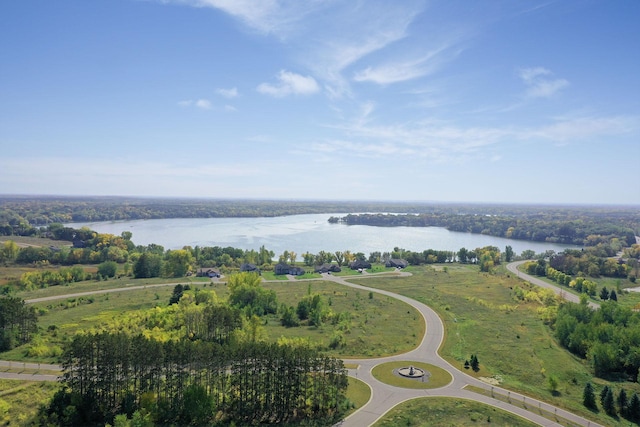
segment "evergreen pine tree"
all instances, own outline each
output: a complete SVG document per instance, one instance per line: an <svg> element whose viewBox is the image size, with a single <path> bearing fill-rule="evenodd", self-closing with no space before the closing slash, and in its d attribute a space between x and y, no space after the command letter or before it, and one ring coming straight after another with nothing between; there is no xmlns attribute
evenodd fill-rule
<svg viewBox="0 0 640 427"><path fill-rule="evenodd" d="M611 290L609 297L610 300L618 302L617 301L617 295L615 291L616 290Z"/></svg>
<svg viewBox="0 0 640 427"><path fill-rule="evenodd" d="M640 399L636 393L634 392L629 402L628 409L628 418L633 421L637 421L640 420Z"/></svg>
<svg viewBox="0 0 640 427"><path fill-rule="evenodd" d="M603 400L602 404L603 408L608 415L615 416L616 414L616 409L615 407L613 391L609 388Z"/></svg>
<svg viewBox="0 0 640 427"><path fill-rule="evenodd" d="M609 391L610 391L609 386L605 385L603 389L601 390L600 395L600 402L603 407L604 405L604 401Z"/></svg>
<svg viewBox="0 0 640 427"><path fill-rule="evenodd" d="M471 357L470 364L472 369L476 372L480 371L479 370L479 362L477 357L474 353Z"/></svg>
<svg viewBox="0 0 640 427"><path fill-rule="evenodd" d="M618 395L617 401L619 409L619 413L624 417L628 416L627 415L628 399L625 389L621 389Z"/></svg>
<svg viewBox="0 0 640 427"><path fill-rule="evenodd" d="M583 402L584 406L590 409L596 410L597 408L596 400L594 390L592 385L589 381L585 386L583 393ZM638 402L640 406L640 401L638 401Z"/></svg>

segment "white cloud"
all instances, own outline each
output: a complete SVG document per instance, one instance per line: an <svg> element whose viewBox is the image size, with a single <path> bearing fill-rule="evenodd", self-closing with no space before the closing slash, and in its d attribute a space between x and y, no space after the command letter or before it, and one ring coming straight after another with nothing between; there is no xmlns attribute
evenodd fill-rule
<svg viewBox="0 0 640 427"><path fill-rule="evenodd" d="M437 70L446 60L453 56L448 44L444 44L425 55L419 58L403 61L390 62L386 64L375 67L369 67L354 74L354 80L360 82L368 81L383 85L410 80L430 74Z"/></svg>
<svg viewBox="0 0 640 427"><path fill-rule="evenodd" d="M532 68L527 68L519 70L519 75L527 87L526 96L530 98L547 98L551 97L560 91L560 90L569 85L568 81L564 79L553 78L553 73L548 69L541 67L536 67Z"/></svg>
<svg viewBox="0 0 640 427"><path fill-rule="evenodd" d="M238 91L236 87L235 87L228 89L220 88L216 90L216 93L224 97L229 99L238 97L239 95Z"/></svg>
<svg viewBox="0 0 640 427"><path fill-rule="evenodd" d="M308 95L313 94L319 91L319 87L315 79L310 76L304 76L284 70L281 70L277 76L278 82L277 84L263 83L256 88L258 92L276 97L284 97L292 94L295 95Z"/></svg>
<svg viewBox="0 0 640 427"><path fill-rule="evenodd" d="M207 109L205 110L211 109L212 104L211 103L209 100L205 99L199 99L195 102L195 106L201 109Z"/></svg>
<svg viewBox="0 0 640 427"><path fill-rule="evenodd" d="M195 107L202 109L208 110L212 108L212 105L210 101L206 99L199 99L197 100L183 100L178 102L178 106L182 108L186 108Z"/></svg>

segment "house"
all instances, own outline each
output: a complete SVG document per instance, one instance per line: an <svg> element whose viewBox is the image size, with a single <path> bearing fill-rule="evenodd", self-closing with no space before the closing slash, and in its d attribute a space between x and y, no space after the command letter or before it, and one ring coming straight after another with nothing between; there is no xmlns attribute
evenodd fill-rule
<svg viewBox="0 0 640 427"><path fill-rule="evenodd" d="M315 267L315 268L314 272L319 273L340 272L341 268L336 264L330 264L326 263Z"/></svg>
<svg viewBox="0 0 640 427"><path fill-rule="evenodd" d="M406 268L409 264L406 260L402 259L389 259L385 264L386 267L392 267L402 269L402 268Z"/></svg>
<svg viewBox="0 0 640 427"><path fill-rule="evenodd" d="M249 263L245 263L240 266L240 272L254 272L260 274L261 274L261 272L259 268L254 264Z"/></svg>
<svg viewBox="0 0 640 427"><path fill-rule="evenodd" d="M349 266L352 270L361 270L370 269L372 264L365 260L357 260L350 263Z"/></svg>
<svg viewBox="0 0 640 427"><path fill-rule="evenodd" d="M274 268L274 273L277 275L288 275L286 274L297 276L305 274L305 270L301 267L291 266L285 263L279 262Z"/></svg>
<svg viewBox="0 0 640 427"><path fill-rule="evenodd" d="M221 275L220 271L216 269L212 268L198 268L196 272L196 276L199 277L219 278Z"/></svg>

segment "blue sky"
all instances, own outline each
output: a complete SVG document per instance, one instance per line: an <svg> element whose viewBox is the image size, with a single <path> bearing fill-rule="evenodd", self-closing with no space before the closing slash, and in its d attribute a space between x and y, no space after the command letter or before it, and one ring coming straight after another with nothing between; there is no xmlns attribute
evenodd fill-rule
<svg viewBox="0 0 640 427"><path fill-rule="evenodd" d="M444 201L533 203L640 204L640 2L633 0L485 1L229 0L7 0L0 3L0 194L119 195L241 198Z"/></svg>

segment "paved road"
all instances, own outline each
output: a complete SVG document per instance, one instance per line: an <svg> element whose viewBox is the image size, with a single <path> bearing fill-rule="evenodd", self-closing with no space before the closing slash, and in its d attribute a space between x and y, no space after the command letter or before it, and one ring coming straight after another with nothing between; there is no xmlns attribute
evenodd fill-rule
<svg viewBox="0 0 640 427"><path fill-rule="evenodd" d="M401 355L372 359L346 359L349 364L357 364L359 368L349 370L349 375L367 383L372 391L370 401L357 411L338 424L343 427L355 427L370 426L395 406L407 400L422 397L446 397L478 401L518 415L542 426L558 426L562 425L540 415L543 411L568 420L577 425L597 427L601 425L544 402L482 382L466 374L448 363L437 352L444 338L444 326L438 315L428 306L410 298L387 291L350 283L343 276L323 275L325 280L330 280L354 288L374 292L401 300L417 309L424 318L427 329L422 341L416 349ZM436 389L416 390L390 386L375 379L372 374L372 368L378 364L396 360L424 362L443 368L451 374L452 380L447 386ZM110 292L117 292L163 286L175 286L175 284L160 284L95 291L33 299L25 302L31 303ZM0 372L0 378L8 378L35 381L54 381L58 379L56 375L23 374ZM524 403L528 410L492 397L465 390L466 386L474 386L488 391L514 402ZM57 365L43 365L0 361L0 366L15 366L26 369L60 370ZM512 272L537 285L547 287L553 286L517 271L518 262L507 265ZM358 277L372 277L376 276L366 274Z"/></svg>
<svg viewBox="0 0 640 427"><path fill-rule="evenodd" d="M175 286L180 283L166 283L164 284L158 284L140 285L117 288L82 292L51 296L31 299L25 300L25 303L29 304L50 301L71 298L75 298L92 295L111 293L154 288L160 287ZM201 282L205 284L209 282Z"/></svg>
<svg viewBox="0 0 640 427"><path fill-rule="evenodd" d="M600 426L598 424L547 403L485 383L466 374L448 363L437 352L444 338L444 326L438 315L428 306L410 298L387 291L349 283L344 277L326 276L325 278L353 288L374 292L396 298L416 308L425 319L427 330L420 345L415 349L405 354L375 359L349 359L345 362L360 365L357 369L349 370L349 375L367 383L371 389L372 395L368 403L340 423L341 427L358 427L371 425L395 406L407 400L420 397L447 397L472 400L484 403L518 415L542 426L559 426L562 425L540 415L542 410L583 426ZM436 389L418 390L399 388L382 383L373 377L372 370L376 365L390 361L415 361L429 363L444 369L452 375L453 380L447 386ZM524 402L530 410L525 409L488 396L465 390L466 386L473 386L487 390L516 402Z"/></svg>
<svg viewBox="0 0 640 427"><path fill-rule="evenodd" d="M522 261L516 261L506 265L507 269L518 277L531 283L537 286L553 290L558 295L564 299L571 302L580 303L580 298L578 295L571 293L560 287L549 283L538 278L527 274L518 270L518 267L529 261L526 260ZM600 307L600 304L589 300L589 306L596 309Z"/></svg>
<svg viewBox="0 0 640 427"><path fill-rule="evenodd" d="M58 375L50 374L40 374L39 371L61 371L61 367L57 365L34 363L19 362L13 361L4 361L0 360L0 377L4 379L12 379L32 381L58 381ZM17 371L15 372L1 372L2 370L6 370ZM32 373L26 373L23 371L32 371Z"/></svg>

